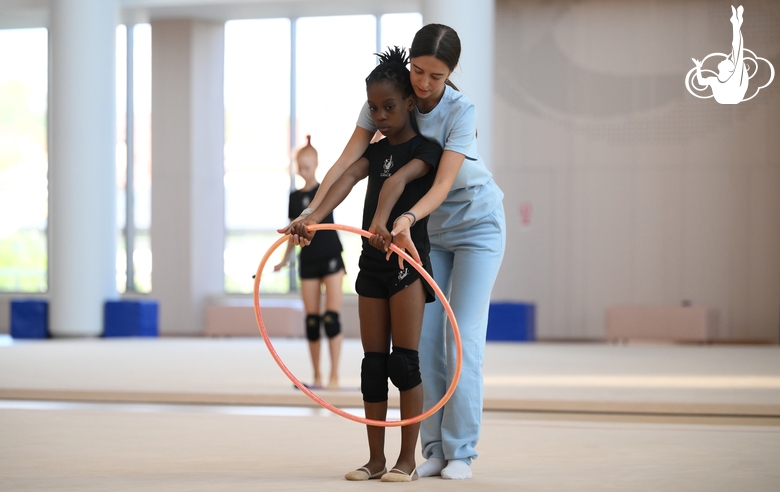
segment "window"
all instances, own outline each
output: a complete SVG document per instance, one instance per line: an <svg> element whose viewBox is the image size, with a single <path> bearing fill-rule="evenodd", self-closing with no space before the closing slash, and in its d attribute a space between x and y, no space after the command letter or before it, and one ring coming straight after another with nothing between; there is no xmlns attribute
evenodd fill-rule
<svg viewBox="0 0 780 492"><path fill-rule="evenodd" d="M117 288L119 292L138 292L147 293L151 291L151 249L149 232L151 220L151 25L138 23L129 30L123 25L118 26L116 39L117 53L116 79L117 83L117 137L116 154L117 176ZM128 98L128 85L133 89ZM132 145L128 152L128 141ZM131 274L128 282L128 270ZM128 168L128 157L131 164Z"/></svg>
<svg viewBox="0 0 780 492"><path fill-rule="evenodd" d="M4 211L0 216L0 291L13 292L44 292L48 289L47 264L48 171L47 126L48 63L48 33L46 29L0 30L0 133L0 210Z"/></svg>
<svg viewBox="0 0 780 492"><path fill-rule="evenodd" d="M384 14L378 22L375 16L367 15L231 21L225 25L225 185L226 203L225 290L229 293L250 293L254 289L252 276L262 256L279 237L276 229L287 224L288 193L302 184L291 170L291 157L310 135L319 155L318 177L320 181L340 153L354 129L358 113L365 100L365 78L377 62L374 53L389 45L409 46L414 34L422 25L421 14ZM360 227L365 183L361 183L334 213L336 222ZM361 242L357 235L341 234L348 274L345 278L345 292L352 292ZM284 293L296 290L296 275L287 269L264 276L263 293ZM269 264L278 261L285 248L281 246Z"/></svg>
<svg viewBox="0 0 780 492"><path fill-rule="evenodd" d="M365 78L376 65L376 20L374 16L344 16L340 17L316 17L299 19L298 24L297 60L296 149L305 144L305 135L312 135L312 143L318 151L319 161L317 175L320 182L334 161L338 158L354 129L359 111L366 99ZM334 210L334 222L360 227L362 223L363 200L366 184L365 180L358 184L340 206ZM344 279L345 292L354 293L354 283L358 268L358 259L362 245L360 236L339 232L344 251L343 256L347 273ZM298 177L296 189L303 184Z"/></svg>
<svg viewBox="0 0 780 492"><path fill-rule="evenodd" d="M287 223L287 195L297 185L291 166L291 151L301 146L310 133L321 157L318 175L322 179L354 128L357 113L365 98L363 80L375 63L373 53L389 45L409 46L414 33L423 24L420 14L385 14L378 19L370 15L230 21L225 26L225 178L226 197L225 290L230 293L249 293L253 286L251 277L262 255L278 237L275 229ZM47 147L48 33L46 29L0 29L0 159L0 210L16 209L20 213L0 215L0 292L45 292L47 288L48 151ZM151 202L151 27L140 23L129 30L123 25L117 29L117 180L118 220L117 283L118 291L150 292L152 260L149 235ZM335 213L337 222L361 225L362 186ZM284 293L296 289L294 271L270 275L263 285L265 292ZM348 234L342 236L349 273L355 275L361 238ZM345 279L345 290L352 292L353 277ZM128 81L132 87L128 98Z"/></svg>
<svg viewBox="0 0 780 492"><path fill-rule="evenodd" d="M274 230L284 223L289 185L290 138L289 133L290 103L291 25L289 19L231 20L225 27L225 76L224 83L225 125L225 252L224 256L225 290L229 292L253 292L252 276L263 254L279 236ZM290 288L289 276L274 275L262 284L266 292L287 292Z"/></svg>
<svg viewBox="0 0 780 492"><path fill-rule="evenodd" d="M405 47L408 52L415 34L422 26L422 15L418 13L401 13L399 14L386 14L381 16L380 25L381 36L380 49L383 50L389 47L396 46Z"/></svg>

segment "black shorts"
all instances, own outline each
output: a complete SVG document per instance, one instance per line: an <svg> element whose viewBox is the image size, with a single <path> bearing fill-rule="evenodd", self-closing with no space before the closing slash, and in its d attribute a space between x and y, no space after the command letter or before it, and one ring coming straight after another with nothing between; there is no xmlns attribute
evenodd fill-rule
<svg viewBox="0 0 780 492"><path fill-rule="evenodd" d="M398 269L397 257L393 256L389 261L383 259L379 260L361 256L359 263L360 270L356 279L355 288L357 295L372 298L388 299L395 294L412 284L417 280L421 280L426 292L426 304L435 300L434 290L415 268L406 264L403 270ZM427 259L423 263L425 270L433 277L430 263Z"/></svg>
<svg viewBox="0 0 780 492"><path fill-rule="evenodd" d="M299 265L299 274L301 279L319 279L336 273L342 270L345 271L345 268L341 254L325 259L301 261Z"/></svg>

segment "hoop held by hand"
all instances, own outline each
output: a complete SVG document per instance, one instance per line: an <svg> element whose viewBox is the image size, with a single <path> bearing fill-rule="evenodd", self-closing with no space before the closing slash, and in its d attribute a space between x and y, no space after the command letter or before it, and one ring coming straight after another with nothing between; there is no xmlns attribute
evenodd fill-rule
<svg viewBox="0 0 780 492"><path fill-rule="evenodd" d="M290 372L277 353L268 335L262 318L259 298L260 284L263 270L272 253L281 245L288 241L288 234L275 242L264 255L258 267L255 278L253 299L256 319L260 332L272 356L282 370L293 383L304 393L321 406L341 416L353 421L371 426L388 427L395 427L411 425L419 422L429 417L439 410L450 398L456 389L461 373L462 345L459 329L453 311L442 291L425 269L417 263L404 251L398 248L395 244L391 244L391 250L400 256L408 263L413 266L434 290L445 310L450 321L453 332L456 349L456 366L452 381L447 391L439 402L431 408L417 416L396 421L377 420L361 417L339 409L315 394ZM357 234L369 238L373 235L359 228L338 224L316 224L308 227L309 231L326 230L340 230Z"/></svg>

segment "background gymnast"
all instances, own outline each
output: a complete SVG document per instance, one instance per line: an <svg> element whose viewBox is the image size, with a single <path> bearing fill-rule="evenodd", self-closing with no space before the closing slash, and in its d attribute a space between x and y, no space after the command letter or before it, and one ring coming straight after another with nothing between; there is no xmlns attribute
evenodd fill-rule
<svg viewBox="0 0 780 492"><path fill-rule="evenodd" d="M306 386L312 389L322 388L323 384L320 368L321 337L321 323L328 338L331 368L327 389L339 389L339 363L343 336L339 317L343 295L342 286L345 269L342 257L342 246L336 231L321 231L308 247L301 250L299 257L298 270L301 281L301 294L306 314L305 327L313 369L313 383ZM291 220L300 215L314 197L319 187L315 174L318 163L318 152L311 144L311 136L307 135L307 144L298 151L295 158L298 174L305 182L303 188L290 193L288 215ZM292 239L288 242L282 261L274 267L274 271L278 271L289 264L295 246ZM323 288L325 292L325 312L321 316L321 299ZM322 223L334 223L333 214L329 213L323 220Z"/></svg>

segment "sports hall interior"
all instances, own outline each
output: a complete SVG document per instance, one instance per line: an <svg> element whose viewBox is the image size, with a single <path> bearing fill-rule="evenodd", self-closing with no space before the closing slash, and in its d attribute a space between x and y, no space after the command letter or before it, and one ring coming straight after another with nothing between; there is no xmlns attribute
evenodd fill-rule
<svg viewBox="0 0 780 492"><path fill-rule="evenodd" d="M507 242L502 266L491 296L494 304L532 317L494 319L485 350L483 423L471 480L424 479L402 486L419 490L561 490L769 491L780 489L780 93L774 71L780 67L780 4L770 0L745 0L741 33L754 63L745 101L720 105L691 80L694 60L731 51L730 2L715 0L0 0L0 60L12 59L5 32L45 28L45 183L43 287L21 288L0 283L0 490L336 490L387 485L347 483L342 475L366 460L365 428L322 407L292 384L271 354L273 349L292 374L305 381L311 374L295 272L260 276L270 284L256 293L268 339L259 336L252 276L276 232L287 223L287 196L295 180L289 156L311 130L320 149L320 179L354 130L367 72L352 68L351 51L371 55L389 43L408 47L415 29L432 22L450 25L460 34L464 52L451 80L477 105L479 151L504 194ZM362 411L357 298L345 284L341 389L316 391L323 400L358 416ZM153 260L146 288L134 281L140 255L116 254L128 245L135 204L116 185L132 181L133 148L149 154L148 227L135 238ZM130 145L131 125L122 116L133 103L132 31L149 39L149 119L133 131L150 146ZM107 302L154 309L155 336L106 336ZM0 246L26 212L5 155L0 156ZM14 305L46 306L46 335L38 338L11 337ZM247 57L231 62L240 27L283 25L286 41L242 45ZM0 153L16 137L4 111L13 105L0 67ZM236 129L228 105L254 121L247 148L230 144ZM264 238L235 269L236 233L249 234L263 230ZM366 29L326 28L307 42L301 37L310 26L330 18L350 23L355 15ZM275 167L281 180L244 181L244 199L232 194L253 169ZM254 160L230 176L230 158L248 148ZM345 249L348 276L357 271L357 246ZM228 98L241 79L251 95L237 103ZM399 428L390 428L387 439L388 457L397 452ZM338 214L359 227L359 215L345 207ZM398 394L391 391L391 419L398 419ZM389 35L392 19L413 19ZM254 81L287 91L252 90ZM2 262L0 276L18 271ZM240 208L247 223L229 218ZM280 111L286 124L272 123Z"/></svg>

